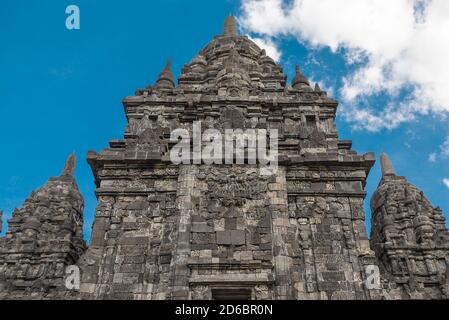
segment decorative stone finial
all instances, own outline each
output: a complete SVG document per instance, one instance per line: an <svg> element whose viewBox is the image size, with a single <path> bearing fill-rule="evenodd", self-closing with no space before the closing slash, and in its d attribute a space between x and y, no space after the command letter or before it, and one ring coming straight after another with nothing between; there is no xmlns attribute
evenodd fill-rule
<svg viewBox="0 0 449 320"><path fill-rule="evenodd" d="M381 164L382 176L384 177L390 175L395 175L395 172L391 161L386 153L383 153L381 156Z"/></svg>
<svg viewBox="0 0 449 320"><path fill-rule="evenodd" d="M321 90L321 89L318 83L316 83L315 86L314 91L316 92L320 92Z"/></svg>
<svg viewBox="0 0 449 320"><path fill-rule="evenodd" d="M156 89L173 89L174 87L174 78L173 74L171 70L171 61L167 60L166 64L159 76L155 86L153 87Z"/></svg>
<svg viewBox="0 0 449 320"><path fill-rule="evenodd" d="M72 153L67 159L63 170L61 174L61 176L65 176L74 177L74 173L76 165L76 158L75 154Z"/></svg>
<svg viewBox="0 0 449 320"><path fill-rule="evenodd" d="M171 72L171 61L169 58L166 62L166 64L163 70L163 73L167 72Z"/></svg>
<svg viewBox="0 0 449 320"><path fill-rule="evenodd" d="M2 219L3 211L0 211L0 234L2 231L2 225L3 227L2 223L3 223Z"/></svg>
<svg viewBox="0 0 449 320"><path fill-rule="evenodd" d="M237 24L236 20L234 16L228 16L225 21L223 35L226 36L233 37L237 37Z"/></svg>
<svg viewBox="0 0 449 320"><path fill-rule="evenodd" d="M310 87L310 84L308 80L305 76L302 75L300 67L297 64L296 69L296 74L292 82L292 87L295 89L300 89L300 88L305 86Z"/></svg>
<svg viewBox="0 0 449 320"><path fill-rule="evenodd" d="M159 80L164 79L174 81L174 77L171 70L171 60L167 60L166 63L166 64L163 70L159 76Z"/></svg>

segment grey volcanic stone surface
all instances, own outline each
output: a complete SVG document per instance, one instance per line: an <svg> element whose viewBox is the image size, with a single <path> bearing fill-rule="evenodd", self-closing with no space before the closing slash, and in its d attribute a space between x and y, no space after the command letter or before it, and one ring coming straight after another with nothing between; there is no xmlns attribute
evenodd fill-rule
<svg viewBox="0 0 449 320"><path fill-rule="evenodd" d="M64 285L65 270L67 266L75 264L87 248L83 239L83 216L84 202L74 179L75 156L70 156L62 173L59 177L51 178L44 186L33 192L25 202L22 208L15 210L12 217L8 222L8 231L5 238L0 239L0 299L18 299L22 298L35 299L65 299L77 297L77 292L69 292Z"/></svg>
<svg viewBox="0 0 449 320"><path fill-rule="evenodd" d="M446 299L448 291L448 234L441 211L432 207L421 192L401 177L396 176L390 161L383 155L383 178L372 200L373 226L371 241L366 233L364 205L366 179L375 161L373 153L361 155L352 150L352 142L339 139L335 123L337 103L316 85L314 89L298 67L290 86L281 67L246 36L238 36L235 19L229 16L225 23L223 35L217 36L189 63L185 65L176 85L169 61L154 86L149 85L124 100L127 123L123 140L114 140L101 153L89 152L87 159L94 174L98 201L90 246L86 251L81 237L83 200L73 179L74 159L69 159L63 174L32 194L21 209L14 212L6 238L0 240L0 300L18 297L42 299L58 298L75 299L208 299L226 296L244 296L254 299ZM181 127L191 132L194 121L201 121L203 129L277 129L279 133L279 170L272 176L261 175L259 165L222 165L190 164L174 165L170 160L170 131ZM63 285L64 269L73 263L81 269L80 290L68 290ZM373 287L367 284L373 270L380 270L378 285Z"/></svg>
<svg viewBox="0 0 449 320"><path fill-rule="evenodd" d="M382 167L383 177L371 200L372 224L371 245L375 252L384 277L392 283L392 288L388 293L394 298L431 299L448 299L449 291L448 275L449 271L449 234L446 228L444 216L439 208L434 208L421 191L402 177L396 175L390 161L386 155L382 155Z"/></svg>

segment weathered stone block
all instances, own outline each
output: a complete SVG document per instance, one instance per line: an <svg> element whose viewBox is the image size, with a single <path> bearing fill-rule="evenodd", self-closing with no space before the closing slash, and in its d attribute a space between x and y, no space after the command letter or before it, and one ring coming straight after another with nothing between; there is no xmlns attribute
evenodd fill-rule
<svg viewBox="0 0 449 320"><path fill-rule="evenodd" d="M194 222L193 224L192 222L191 232L198 233L212 233L215 231L214 228L215 227L209 226L207 222Z"/></svg>
<svg viewBox="0 0 449 320"><path fill-rule="evenodd" d="M216 231L217 240L217 244L220 245L229 245L232 243L231 240L231 235L230 231L218 231L217 233Z"/></svg>
<svg viewBox="0 0 449 320"><path fill-rule="evenodd" d="M362 192L363 190L362 186L360 181L341 181L335 183L336 187L336 191L341 192L347 192L351 193Z"/></svg>
<svg viewBox="0 0 449 320"><path fill-rule="evenodd" d="M246 242L245 235L245 231L237 230L231 230L230 233L231 243L234 245L244 245Z"/></svg>

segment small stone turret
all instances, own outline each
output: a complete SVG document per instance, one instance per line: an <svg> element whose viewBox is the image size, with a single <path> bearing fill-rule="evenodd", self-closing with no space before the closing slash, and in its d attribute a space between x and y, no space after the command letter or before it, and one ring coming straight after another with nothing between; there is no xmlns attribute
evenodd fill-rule
<svg viewBox="0 0 449 320"><path fill-rule="evenodd" d="M434 207L420 190L402 177L396 175L391 160L384 153L381 157L382 179L371 200L372 219L371 246L376 253L383 275L397 288L390 291L390 296L395 299L407 298L414 299L435 299L448 298L449 244L449 234L445 225L445 219L440 209Z"/></svg>
<svg viewBox="0 0 449 320"><path fill-rule="evenodd" d="M388 156L384 153L381 156L381 165L382 177L393 176L395 175L395 172L391 161Z"/></svg>
<svg viewBox="0 0 449 320"><path fill-rule="evenodd" d="M168 60L164 68L160 74L156 83L154 87L154 89L159 90L163 89L162 90L166 89L170 90L175 88L174 80L174 76L171 70L171 62L172 61Z"/></svg>
<svg viewBox="0 0 449 320"><path fill-rule="evenodd" d="M299 66L296 66L296 74L292 81L292 85L293 89L299 90L304 88L311 89L310 86L310 84L308 80L301 72L301 70Z"/></svg>
<svg viewBox="0 0 449 320"><path fill-rule="evenodd" d="M76 164L76 158L74 154L71 154L66 161L65 165L60 177L63 178L73 179L74 177L75 170Z"/></svg>
<svg viewBox="0 0 449 320"><path fill-rule="evenodd" d="M47 184L33 192L20 209L16 209L8 223L9 228L5 238L0 243L0 299L43 299L66 298L76 296L76 292L71 292L64 286L64 279L66 267L75 264L86 248L83 238L83 216L84 202L74 178L74 173L76 160L73 154L67 160L64 169L59 177L50 178Z"/></svg>

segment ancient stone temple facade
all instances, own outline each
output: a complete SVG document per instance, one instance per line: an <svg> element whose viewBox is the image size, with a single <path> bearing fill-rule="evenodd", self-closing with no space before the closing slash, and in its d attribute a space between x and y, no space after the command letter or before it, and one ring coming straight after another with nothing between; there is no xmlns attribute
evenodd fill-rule
<svg viewBox="0 0 449 320"><path fill-rule="evenodd" d="M372 201L373 227L371 243L366 231L364 205L366 180L376 158L372 153L361 155L352 150L352 141L340 140L335 123L337 103L316 85L312 87L299 68L289 85L281 67L246 36L238 36L235 18L229 16L225 23L223 34L214 38L190 63L184 66L176 85L169 61L160 74L155 85L144 88L124 100L127 123L123 140L113 141L101 153L89 152L87 159L94 173L98 201L90 245L85 254L79 231L82 221L82 203L71 173L52 181L31 197L9 222L7 239L0 239L0 299L20 296L50 298L55 296L80 299L330 299L380 299L447 298L448 242L444 219L439 209L434 209L419 191L392 173L386 173ZM262 174L262 165L252 163L208 164L195 157L194 126L201 122L201 130L217 129L222 133L229 129L278 131L278 168L271 174ZM188 146L192 145L191 162L176 164L170 156L176 142L170 136L176 129L185 129L189 134ZM81 269L80 289L71 291L61 287L61 271L72 263ZM46 248L46 240L67 246L65 253L55 257Z"/></svg>
<svg viewBox="0 0 449 320"><path fill-rule="evenodd" d="M184 68L176 86L169 62L154 86L137 91L135 96L126 98L124 102L128 123L123 141L111 141L110 147L99 154L94 152L87 156L95 175L99 204L93 229L92 240L87 257L95 262L84 275L82 292L94 298L145 299L210 299L218 296L238 294L257 299L328 299L332 298L367 299L372 296L363 286L364 266L375 259L365 230L363 206L365 179L374 162L374 154L359 155L351 149L351 142L339 140L335 125L337 103L317 86L314 90L298 68L291 86L287 85L286 77L281 68L247 37L237 35L235 20L231 17L226 21L223 35L216 37ZM274 176L261 176L258 165L174 165L169 156L170 132L178 128L184 128L191 132L194 121L201 121L203 129L277 129L279 133L279 169Z"/></svg>

